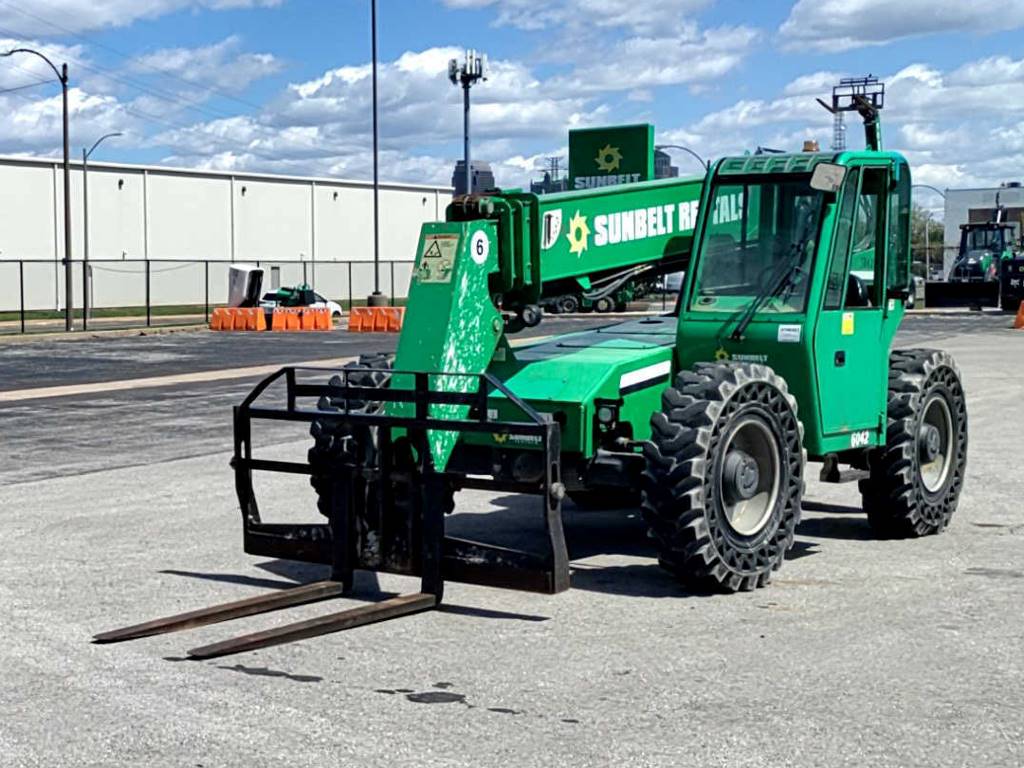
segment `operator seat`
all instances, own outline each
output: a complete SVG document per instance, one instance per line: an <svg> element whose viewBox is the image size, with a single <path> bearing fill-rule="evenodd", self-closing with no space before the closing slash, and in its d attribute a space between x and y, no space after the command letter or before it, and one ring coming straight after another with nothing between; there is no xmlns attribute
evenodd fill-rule
<svg viewBox="0 0 1024 768"><path fill-rule="evenodd" d="M867 307L871 306L871 297L870 292L865 281L856 275L851 273L848 278L845 306L849 308Z"/></svg>

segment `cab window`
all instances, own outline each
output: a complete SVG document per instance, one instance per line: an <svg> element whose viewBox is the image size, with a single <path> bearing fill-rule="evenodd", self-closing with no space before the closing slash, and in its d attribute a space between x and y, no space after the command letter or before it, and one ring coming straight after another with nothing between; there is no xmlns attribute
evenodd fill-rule
<svg viewBox="0 0 1024 768"><path fill-rule="evenodd" d="M786 175L716 183L709 198L702 248L697 267L695 288L690 308L694 311L740 311L764 294L765 298L758 311L762 313L803 312L806 306L810 272L818 238L823 195L810 187L810 175Z"/></svg>
<svg viewBox="0 0 1024 768"><path fill-rule="evenodd" d="M862 170L854 217L845 304L847 308L876 307L881 304L881 267L884 262L886 207L887 168L868 168Z"/></svg>

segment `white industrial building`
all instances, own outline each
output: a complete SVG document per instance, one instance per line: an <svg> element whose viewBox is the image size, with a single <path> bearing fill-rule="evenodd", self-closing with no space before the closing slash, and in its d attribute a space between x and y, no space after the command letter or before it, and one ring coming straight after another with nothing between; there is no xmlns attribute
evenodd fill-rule
<svg viewBox="0 0 1024 768"><path fill-rule="evenodd" d="M227 265L233 262L258 263L265 268L267 289L308 280L321 293L333 299L364 298L373 288L373 219L372 184L338 179L201 171L163 167L89 162L88 169L89 254L92 307L140 306L146 300L147 270L152 305L204 303L208 291L211 303L225 301ZM26 310L63 308L63 166L59 160L0 156L0 311L19 309L23 292ZM442 219L453 190L446 187L385 183L380 186L380 283L384 292L398 296L406 294L421 223ZM71 306L80 308L83 288L82 261L84 250L82 163L73 163L71 173L73 289Z"/></svg>
<svg viewBox="0 0 1024 768"><path fill-rule="evenodd" d="M1024 189L1019 182L1008 182L999 187L993 188L949 189L945 190L944 235L944 261L945 271L947 275L958 250L960 241L960 225L967 223L980 223L991 221L998 205L1004 208L1004 220L1012 224L1016 224L1016 232L1019 237L1024 221Z"/></svg>

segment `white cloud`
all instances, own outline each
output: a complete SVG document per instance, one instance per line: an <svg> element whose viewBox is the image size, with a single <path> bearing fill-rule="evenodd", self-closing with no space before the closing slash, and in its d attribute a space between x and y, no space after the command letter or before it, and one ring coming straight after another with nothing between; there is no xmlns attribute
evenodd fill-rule
<svg viewBox="0 0 1024 768"><path fill-rule="evenodd" d="M33 3L4 3L0 8L0 26L17 30L19 34L47 36L81 32L111 27L125 27L140 19L153 19L176 11L224 10L279 6L284 0L44 0Z"/></svg>
<svg viewBox="0 0 1024 768"><path fill-rule="evenodd" d="M779 31L785 46L793 50L815 50L823 52L834 52L873 45L880 45L904 38L946 32L967 33L986 33L1016 29L1024 26L1024 0L873 0L797 0Z"/></svg>
<svg viewBox="0 0 1024 768"><path fill-rule="evenodd" d="M311 80L292 84L260 114L205 121L187 128L167 130L152 139L154 143L168 147L174 162L222 168L243 168L310 173L335 173L364 176L369 172L371 136L370 108L371 94L369 66L339 67ZM407 52L379 66L379 89L382 174L387 178L429 180L448 184L455 159L461 155L462 93L447 80L446 64L459 50L449 47ZM522 147L536 141L564 144L567 129L606 120L607 107L586 95L566 93L547 87L522 63L497 59L491 62L491 78L473 88L472 127L477 158L494 160L500 184L521 186L532 174L524 171L522 162L515 160Z"/></svg>
<svg viewBox="0 0 1024 768"><path fill-rule="evenodd" d="M58 94L26 102L15 100L12 94L0 95L0 108L7 116L0 124L0 143L7 152L30 152L46 155L56 155L60 149L62 122L62 97ZM70 88L68 98L72 146L78 146L109 132L120 131L137 141L141 127L138 120L125 112L124 108L114 97L86 93L77 88Z"/></svg>
<svg viewBox="0 0 1024 768"><path fill-rule="evenodd" d="M654 98L649 89L661 86L686 85L697 91L739 67L760 37L759 30L743 25L704 28L694 19L695 14L711 5L712 0L648 0L640 4L633 0L549 0L543 3L525 0L441 0L452 9L494 9L494 24L547 34L538 58L557 67L557 73L544 85L550 90L580 94L604 94L624 91L630 100L644 101Z"/></svg>
<svg viewBox="0 0 1024 768"><path fill-rule="evenodd" d="M886 83L886 105L882 118L886 147L903 152L910 161L915 180L941 188L950 187L995 185L1022 175L1014 170L1024 165L1024 60L1002 56L975 60L949 71L917 62L881 79ZM818 140L824 149L832 143L832 116L817 104L814 97L828 97L832 85L844 73L816 72L798 77L782 88L774 99L741 99L728 107L708 113L684 128L659 134L659 140L683 144L706 156L737 154L763 146L795 151L806 137ZM863 147L862 129L856 112L846 115L848 147Z"/></svg>
<svg viewBox="0 0 1024 768"><path fill-rule="evenodd" d="M567 76L554 79L553 87L580 92L603 92L705 82L717 79L735 69L750 51L758 36L757 30L747 27L722 27L700 31L692 23L681 34L670 37L631 37L615 44L601 56L581 63Z"/></svg>
<svg viewBox="0 0 1024 768"><path fill-rule="evenodd" d="M579 30L584 28L625 29L641 35L663 33L710 4L712 0L646 0L642 5L632 0L548 0L542 3L535 0L442 0L447 7L455 9L475 9L493 7L496 11L495 25L500 26L511 26L530 31L547 30L564 26Z"/></svg>
<svg viewBox="0 0 1024 768"><path fill-rule="evenodd" d="M241 39L235 34L217 43L207 46L195 48L172 48L157 50L141 56L130 63L129 68L141 74L170 74L182 81L197 85L203 89L212 87L228 90L241 90L253 82L280 71L283 66L281 61L269 53L254 53L241 51Z"/></svg>

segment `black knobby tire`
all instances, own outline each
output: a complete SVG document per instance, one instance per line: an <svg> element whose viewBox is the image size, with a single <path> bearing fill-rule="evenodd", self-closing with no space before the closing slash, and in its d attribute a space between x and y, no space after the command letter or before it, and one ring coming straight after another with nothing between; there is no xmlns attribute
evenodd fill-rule
<svg viewBox="0 0 1024 768"><path fill-rule="evenodd" d="M338 463L348 458L355 458L353 452L360 451L365 463L372 464L376 450L376 438L375 429L366 427L350 429L339 423L316 420L311 423L310 431L315 443L308 451L307 458L312 470L310 481L317 494L317 506L322 515L329 516L332 505L331 490L333 486L334 469ZM359 355L358 360L345 365L348 383L352 386L384 388L390 380L391 358L385 353ZM381 402L349 400L349 411L357 413L372 413L380 408ZM319 399L318 408L325 411L335 411L343 409L345 403L341 399L333 400L326 396ZM334 386L342 386L342 376L333 376L329 383Z"/></svg>
<svg viewBox="0 0 1024 768"><path fill-rule="evenodd" d="M593 306L593 310L598 313L610 313L614 311L615 307L614 301L609 297L601 297L594 302Z"/></svg>
<svg viewBox="0 0 1024 768"><path fill-rule="evenodd" d="M577 297L571 294L560 297L556 303L557 312L564 314L573 314L578 312L580 307L580 303Z"/></svg>
<svg viewBox="0 0 1024 768"><path fill-rule="evenodd" d="M674 385L663 392L662 411L652 415L652 438L643 446L647 465L642 481L642 510L659 548L661 564L692 589L720 591L750 590L767 584L792 545L796 526L800 521L804 469L803 428L797 416L797 406L784 380L765 365L734 363L702 364L679 374ZM749 432L758 436L762 452L775 458L763 465L774 470L757 474L756 498L762 499L756 525L739 525L739 516L730 521L729 515L744 503L728 496L736 493L736 484L726 480L726 467L735 466L739 435Z"/></svg>
<svg viewBox="0 0 1024 768"><path fill-rule="evenodd" d="M879 535L890 538L916 537L938 533L947 527L956 508L965 476L967 451L967 418L966 403L958 369L952 357L944 351L925 349L893 350L890 358L886 445L869 454L870 477L859 482L864 509L873 528ZM929 453L928 439L931 426L939 433L939 454L943 453L943 422L947 413L949 421L941 472Z"/></svg>

